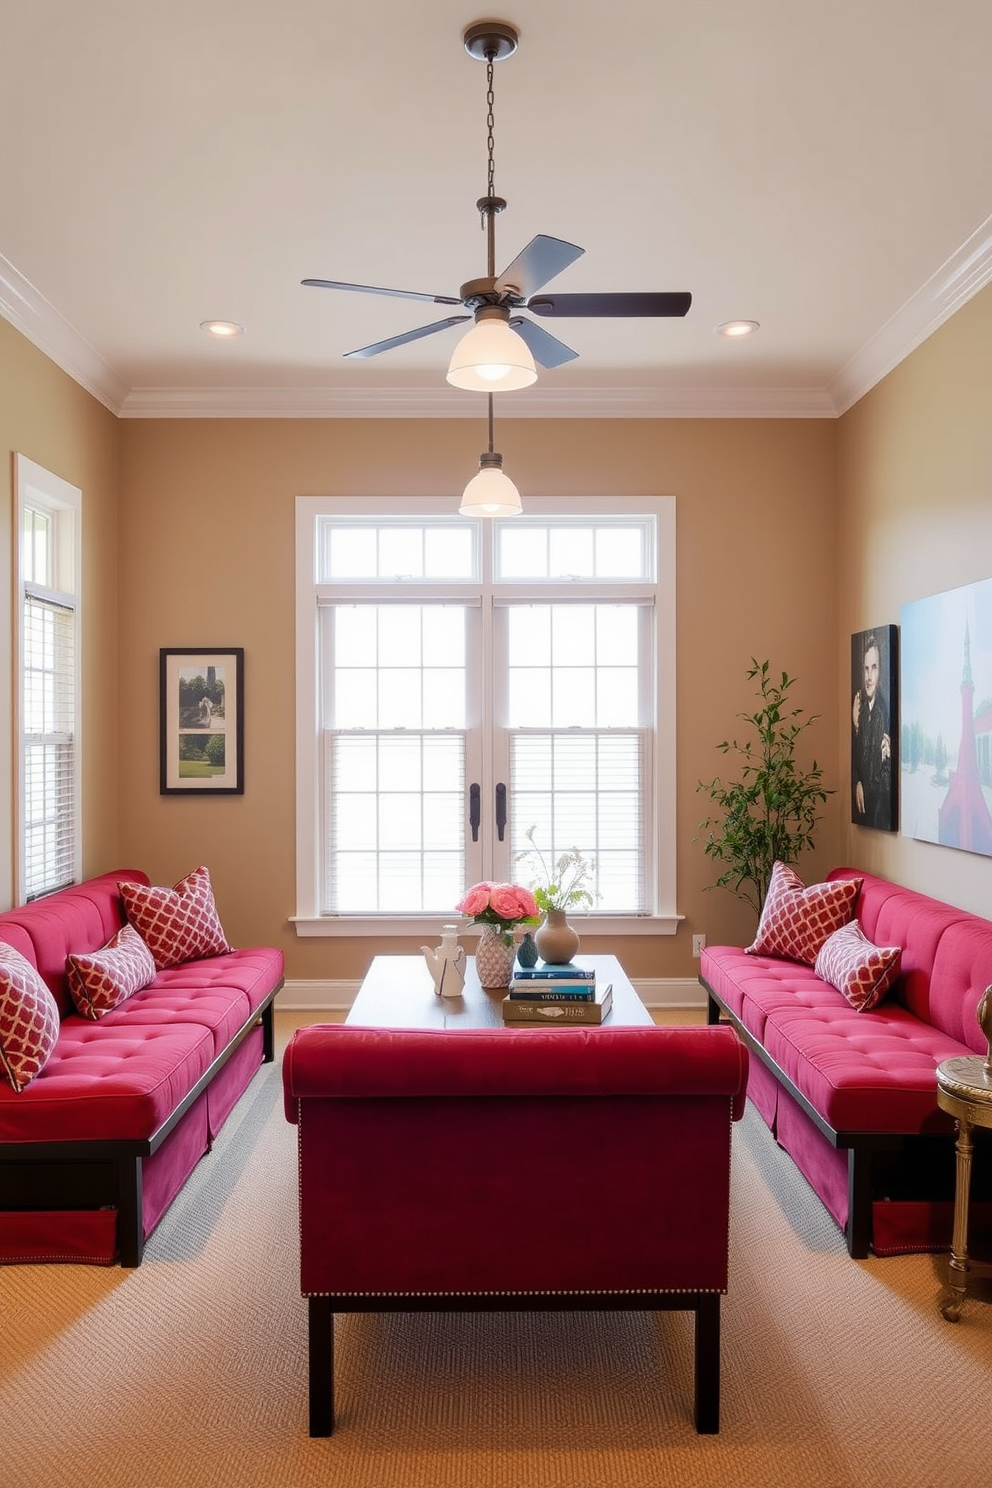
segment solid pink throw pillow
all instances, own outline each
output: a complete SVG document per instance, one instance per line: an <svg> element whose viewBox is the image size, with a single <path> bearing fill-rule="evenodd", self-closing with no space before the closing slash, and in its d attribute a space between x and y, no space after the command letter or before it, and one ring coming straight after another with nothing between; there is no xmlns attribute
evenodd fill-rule
<svg viewBox="0 0 992 1488"><path fill-rule="evenodd" d="M816 974L841 992L857 1011L867 1011L877 1006L891 987L900 972L901 947L879 947L868 940L857 921L853 921L831 935L820 950L815 963Z"/></svg>
<svg viewBox="0 0 992 1488"><path fill-rule="evenodd" d="M820 949L830 935L851 920L862 880L858 878L806 886L795 870L782 862L775 861L755 940L747 949L746 953L785 957L813 966Z"/></svg>
<svg viewBox="0 0 992 1488"><path fill-rule="evenodd" d="M55 999L35 968L13 947L0 941L0 1063L14 1090L20 1094L44 1067L56 1045L59 1031L59 1013Z"/></svg>
<svg viewBox="0 0 992 1488"><path fill-rule="evenodd" d="M95 1020L150 983L157 972L152 953L137 931L130 925L124 925L103 949L88 953L70 953L67 959L67 972L70 992L79 1014Z"/></svg>
<svg viewBox="0 0 992 1488"><path fill-rule="evenodd" d="M233 948L227 941L216 911L208 869L201 865L170 889L124 882L118 884L128 919L152 953L157 971L193 959L230 952Z"/></svg>

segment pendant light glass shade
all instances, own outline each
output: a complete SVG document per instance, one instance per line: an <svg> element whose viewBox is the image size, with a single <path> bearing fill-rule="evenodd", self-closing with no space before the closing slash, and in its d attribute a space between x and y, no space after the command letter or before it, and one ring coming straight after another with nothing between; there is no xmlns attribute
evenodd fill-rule
<svg viewBox="0 0 992 1488"><path fill-rule="evenodd" d="M480 470L466 486L460 505L460 514L493 518L519 515L522 510L520 495L515 485L502 471L502 455L489 453L480 456Z"/></svg>
<svg viewBox="0 0 992 1488"><path fill-rule="evenodd" d="M448 383L468 391L493 392L518 390L533 384L537 378L536 366L532 354L524 341L507 323L506 312L494 307L496 315L487 315L484 306L476 323L463 337L453 353L447 374Z"/></svg>

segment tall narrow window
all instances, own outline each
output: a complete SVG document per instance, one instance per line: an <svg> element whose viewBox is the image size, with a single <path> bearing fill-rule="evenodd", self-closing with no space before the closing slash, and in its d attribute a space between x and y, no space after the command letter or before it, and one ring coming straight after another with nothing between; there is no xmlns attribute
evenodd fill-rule
<svg viewBox="0 0 992 1488"><path fill-rule="evenodd" d="M79 733L79 653L80 491L21 456L16 457L20 531L18 550L18 648L19 674L18 725L18 898L24 903L75 881L81 872Z"/></svg>
<svg viewBox="0 0 992 1488"><path fill-rule="evenodd" d="M625 509L534 501L512 522L471 523L420 503L341 503L298 500L298 913L299 934L355 933L356 921L375 919L377 933L406 933L417 919L450 918L466 886L481 879L529 882L539 865L520 861L532 837L550 864L572 848L595 860L592 913L607 930L670 933L675 929L674 838L674 512L670 498L631 500Z"/></svg>

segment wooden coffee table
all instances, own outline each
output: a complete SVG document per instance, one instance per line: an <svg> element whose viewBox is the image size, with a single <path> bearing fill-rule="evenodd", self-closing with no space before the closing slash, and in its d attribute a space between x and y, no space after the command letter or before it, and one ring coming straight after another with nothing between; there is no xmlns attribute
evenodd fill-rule
<svg viewBox="0 0 992 1488"><path fill-rule="evenodd" d="M507 989L483 989L479 984L474 957L468 957L464 992L459 998L442 998L436 995L432 979L422 956L380 955L374 958L345 1021L349 1024L370 1027L412 1028L503 1028L502 1003ZM581 955L581 965L594 967L598 985L612 984L612 1009L602 1026L646 1026L654 1021L614 955ZM526 1025L515 1024L515 1030Z"/></svg>

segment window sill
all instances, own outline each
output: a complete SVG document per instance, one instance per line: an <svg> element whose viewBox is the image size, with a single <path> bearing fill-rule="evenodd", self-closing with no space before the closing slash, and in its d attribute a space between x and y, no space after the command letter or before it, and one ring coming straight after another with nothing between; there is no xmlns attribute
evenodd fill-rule
<svg viewBox="0 0 992 1488"><path fill-rule="evenodd" d="M443 925L453 923L458 925L459 933L474 935L475 928L453 912L447 915L390 916L386 915L346 916L291 916L290 921L298 938L342 937L380 939L388 937L438 936ZM654 915L609 916L570 916L569 921L581 936L643 936L674 935L685 917L673 912Z"/></svg>

